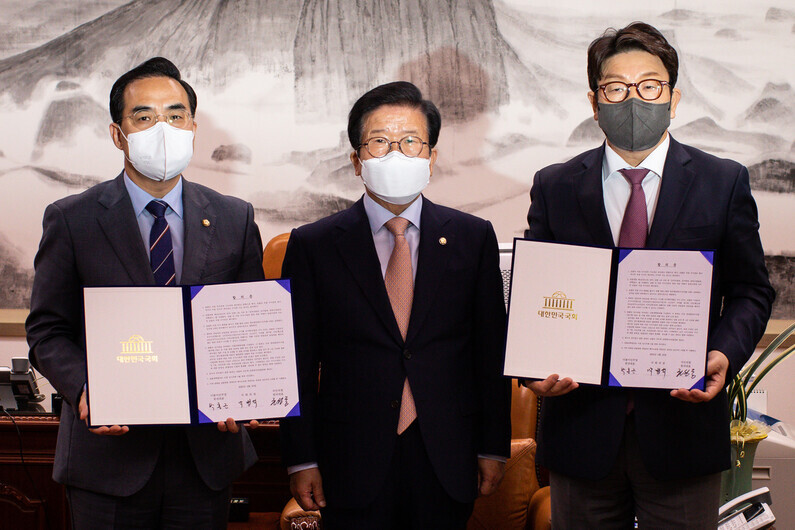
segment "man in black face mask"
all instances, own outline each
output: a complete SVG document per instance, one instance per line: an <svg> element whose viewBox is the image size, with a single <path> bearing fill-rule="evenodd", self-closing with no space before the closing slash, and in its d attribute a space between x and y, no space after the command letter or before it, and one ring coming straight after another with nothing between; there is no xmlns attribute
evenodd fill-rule
<svg viewBox="0 0 795 530"><path fill-rule="evenodd" d="M536 239L602 246L702 249L716 249L708 344L706 390L632 390L583 386L555 374L527 385L545 398L542 409L538 459L551 470L552 519L554 528L632 528L635 515L641 528L717 528L720 473L730 465L729 426L725 383L743 367L764 331L774 297L768 278L758 231L757 210L750 192L748 170L734 161L720 159L675 141L667 131L682 94L675 87L678 67L677 52L655 28L638 22L619 30L609 30L588 48L589 99L607 143L567 162L542 169L534 177L526 236Z"/></svg>

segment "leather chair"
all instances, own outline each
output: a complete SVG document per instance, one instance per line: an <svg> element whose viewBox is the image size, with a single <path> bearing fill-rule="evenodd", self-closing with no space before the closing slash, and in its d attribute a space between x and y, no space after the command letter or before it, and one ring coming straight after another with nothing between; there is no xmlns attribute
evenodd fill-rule
<svg viewBox="0 0 795 530"><path fill-rule="evenodd" d="M512 380L511 420L512 426L511 455L506 464L506 471L502 481L496 492L489 496L476 499L472 515L467 526L467 530L516 529L550 529L551 523L549 489L545 475L535 464L537 420L541 402L532 391L519 385L516 380Z"/></svg>
<svg viewBox="0 0 795 530"><path fill-rule="evenodd" d="M511 455L506 464L506 473L496 492L488 497L479 497L476 502L466 530L489 530L493 529L510 530L536 529L545 530L551 528L549 488L546 484L545 478L535 464L537 419L541 401L528 389L519 385L513 379L512 384L511 418L512 426ZM320 512L303 510L293 498L289 500L281 514L280 523L281 530L305 530L322 528ZM272 238L264 248L263 267L267 279L281 277L281 267L290 233L285 233Z"/></svg>
<svg viewBox="0 0 795 530"><path fill-rule="evenodd" d="M283 233L272 238L266 245L263 252L263 265L264 275L266 279L277 279L281 277L281 270L290 234L288 233Z"/></svg>

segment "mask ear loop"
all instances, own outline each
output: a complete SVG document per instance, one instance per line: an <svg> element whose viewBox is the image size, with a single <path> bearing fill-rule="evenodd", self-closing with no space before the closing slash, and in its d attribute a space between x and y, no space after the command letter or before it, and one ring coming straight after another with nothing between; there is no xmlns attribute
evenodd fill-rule
<svg viewBox="0 0 795 530"><path fill-rule="evenodd" d="M129 142L128 138L126 136L123 132L119 124L114 122L112 125L114 125L119 131L122 136L125 140L125 141Z"/></svg>
<svg viewBox="0 0 795 530"><path fill-rule="evenodd" d="M114 122L113 125L117 128L119 132L128 144L129 147L129 141L128 137L124 134L119 124ZM127 153L124 153L124 159L134 166L131 159L127 156Z"/></svg>

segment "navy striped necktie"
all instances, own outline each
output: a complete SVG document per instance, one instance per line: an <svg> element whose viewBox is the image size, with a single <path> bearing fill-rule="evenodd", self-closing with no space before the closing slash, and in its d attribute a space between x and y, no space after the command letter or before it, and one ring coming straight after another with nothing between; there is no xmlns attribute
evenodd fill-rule
<svg viewBox="0 0 795 530"><path fill-rule="evenodd" d="M165 215L168 205L164 200L152 200L146 207L147 211L151 213L155 218L150 234L149 248L150 252L150 261L156 285L160 286L175 285L175 269L171 234Z"/></svg>

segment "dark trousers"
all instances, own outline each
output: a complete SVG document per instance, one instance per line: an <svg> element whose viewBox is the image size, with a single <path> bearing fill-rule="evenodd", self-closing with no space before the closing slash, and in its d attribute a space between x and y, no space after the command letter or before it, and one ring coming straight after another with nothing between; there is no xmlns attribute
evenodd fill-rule
<svg viewBox="0 0 795 530"><path fill-rule="evenodd" d="M175 428L166 434L157 464L150 479L141 490L127 497L118 497L94 492L74 487L66 487L72 515L73 530L138 529L177 529L206 530L225 529L227 525L229 502L229 487L217 492L207 487L197 472L183 428ZM102 473L103 469L97 469L96 473Z"/></svg>
<svg viewBox="0 0 795 530"><path fill-rule="evenodd" d="M473 509L473 503L460 503L450 497L437 478L427 454L416 420L398 439L388 474L382 489L371 504L363 508L344 510L328 507L321 510L324 530L376 529L393 530L424 529L464 529Z"/></svg>
<svg viewBox="0 0 795 530"><path fill-rule="evenodd" d="M630 414L627 419L624 435L616 463L606 478L599 480L590 480L570 477L556 473L550 473L550 487L553 530L592 528L621 530L634 528L634 519L637 515L639 529L659 529L686 528L690 530L717 528L720 482L720 474L666 481L655 480L647 471L641 457L635 427L634 414Z"/></svg>

